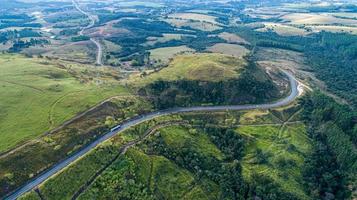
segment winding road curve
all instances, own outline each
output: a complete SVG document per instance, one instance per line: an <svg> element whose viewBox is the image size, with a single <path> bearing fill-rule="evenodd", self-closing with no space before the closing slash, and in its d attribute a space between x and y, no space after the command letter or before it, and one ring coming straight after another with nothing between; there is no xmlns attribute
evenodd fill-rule
<svg viewBox="0 0 357 200"><path fill-rule="evenodd" d="M91 28L95 25L95 21L96 21L95 17L89 13L81 9L77 1L76 0L72 0L72 2L75 8L89 19L90 19L90 24L85 27L83 27L79 33L80 36L82 36L84 35L84 31ZM98 65L102 65L102 58L103 52L102 47L99 41L95 40L94 38L90 38L91 41L96 45L97 49L96 64Z"/></svg>
<svg viewBox="0 0 357 200"><path fill-rule="evenodd" d="M264 109L268 109L275 108L287 105L293 102L299 95L299 91L298 89L299 85L296 79L289 72L282 70L284 74L288 77L290 84L291 89L290 94L286 97L275 102L263 104L253 105L237 105L215 106L205 106L187 107L185 108L181 107L164 110L150 113L134 118L123 123L119 129L115 131L107 133L94 141L90 144L66 159L61 161L27 183L11 194L4 199L9 200L14 200L16 199L25 193L35 188L55 174L77 160L79 158L84 155L97 146L101 143L126 130L131 127L152 119L162 116L175 114L188 112L207 111L205 112L222 111L234 110L238 111L241 110Z"/></svg>

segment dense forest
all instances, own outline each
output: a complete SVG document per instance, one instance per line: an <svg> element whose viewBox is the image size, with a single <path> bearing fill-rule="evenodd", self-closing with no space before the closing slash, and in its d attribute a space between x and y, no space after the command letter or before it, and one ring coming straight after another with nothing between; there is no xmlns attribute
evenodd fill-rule
<svg viewBox="0 0 357 200"><path fill-rule="evenodd" d="M306 46L304 52L308 59L318 78L326 82L326 83L330 89L349 101L356 109L357 105L357 36L346 34L339 34L323 32L315 36L315 42Z"/></svg>
<svg viewBox="0 0 357 200"><path fill-rule="evenodd" d="M357 113L351 111L347 106L339 105L332 99L320 93L314 93L305 97L300 101L303 106L303 117L308 126L308 133L313 142L313 148L311 153L305 161L304 175L306 183L306 187L312 197L316 199L345 199L350 196L347 183L351 183L355 185L357 180L356 174L357 170L357 151L355 147L357 143L357 126L356 121L357 117Z"/></svg>

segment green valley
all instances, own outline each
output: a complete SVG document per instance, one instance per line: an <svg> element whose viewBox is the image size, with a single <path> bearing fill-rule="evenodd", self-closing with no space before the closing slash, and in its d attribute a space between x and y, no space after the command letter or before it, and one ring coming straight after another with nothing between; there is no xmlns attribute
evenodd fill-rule
<svg viewBox="0 0 357 200"><path fill-rule="evenodd" d="M139 0L135 1L67 0L0 0L0 200L85 200L90 199L183 200L353 200L357 198L357 35L357 4L349 0L263 0L241 1L211 0Z"/></svg>

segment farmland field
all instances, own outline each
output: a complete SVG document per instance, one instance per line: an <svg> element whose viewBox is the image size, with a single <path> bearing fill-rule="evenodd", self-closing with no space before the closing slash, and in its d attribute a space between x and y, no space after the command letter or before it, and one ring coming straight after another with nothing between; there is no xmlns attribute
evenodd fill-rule
<svg viewBox="0 0 357 200"><path fill-rule="evenodd" d="M241 58L245 56L249 53L249 50L244 47L244 46L233 44L218 43L213 46L208 48L207 50L214 53L220 53L225 55L232 56L236 57Z"/></svg>
<svg viewBox="0 0 357 200"><path fill-rule="evenodd" d="M177 13L175 14L169 15L170 18L180 19L187 20L195 20L207 22L215 24L216 23L218 23L215 20L216 18L212 16L208 15L193 13Z"/></svg>
<svg viewBox="0 0 357 200"><path fill-rule="evenodd" d="M242 38L235 34L224 32L223 32L219 34L219 38L220 37L225 40L229 43L235 43L248 44L248 42Z"/></svg>
<svg viewBox="0 0 357 200"><path fill-rule="evenodd" d="M308 33L306 30L292 26L280 24L278 23L264 23L264 26L266 27L258 29L258 31L273 31L283 36L304 36L308 34Z"/></svg>
<svg viewBox="0 0 357 200"><path fill-rule="evenodd" d="M309 24L311 25L316 24L329 25L333 24L352 25L357 25L357 20L351 19L345 19L337 18L333 16L326 14L314 14L298 13L294 13L292 14L285 15L281 18L292 24Z"/></svg>
<svg viewBox="0 0 357 200"><path fill-rule="evenodd" d="M145 45L152 46L158 43L163 43L173 40L180 40L183 38L181 37L188 36L195 36L193 35L176 34L163 34L163 37L151 37L147 38L147 43L146 41Z"/></svg>
<svg viewBox="0 0 357 200"><path fill-rule="evenodd" d="M163 20L177 27L183 28L181 27L187 27L187 26L193 29L195 29L203 31L213 31L221 29L221 27L215 24L206 22L207 21L193 21L185 19L173 18L170 18Z"/></svg>
<svg viewBox="0 0 357 200"><path fill-rule="evenodd" d="M188 52L193 52L196 50L186 47L188 46L180 46L176 47L170 47L160 48L154 49L150 51L150 59L153 60L162 62L166 63L168 62L170 58L174 58L177 54Z"/></svg>

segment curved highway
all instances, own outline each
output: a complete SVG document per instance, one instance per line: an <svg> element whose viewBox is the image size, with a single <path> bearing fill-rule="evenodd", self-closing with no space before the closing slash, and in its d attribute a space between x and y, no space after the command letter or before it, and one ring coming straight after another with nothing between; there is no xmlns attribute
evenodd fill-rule
<svg viewBox="0 0 357 200"><path fill-rule="evenodd" d="M81 157L97 146L101 143L126 130L131 127L149 120L162 116L166 115L170 115L180 113L200 111L207 111L211 112L213 111L236 110L268 109L284 106L289 104L295 100L299 95L298 87L298 83L294 77L288 71L283 71L289 79L291 89L290 94L286 97L278 101L270 103L254 105L237 105L215 106L200 106L183 108L179 107L150 113L137 117L123 123L120 128L112 132L109 132L102 136L71 156L53 166L49 169L36 177L32 180L27 183L10 195L4 199L9 200L14 200L16 199L25 193L35 188L43 182Z"/></svg>
<svg viewBox="0 0 357 200"><path fill-rule="evenodd" d="M81 13L86 16L87 16L88 19L90 19L90 23L85 27L83 27L79 33L80 36L82 36L84 35L84 31L91 28L95 25L95 21L96 21L95 17L87 12L83 11L80 7L78 3L76 0L72 0L72 2L75 8ZM103 53L101 44L96 40L94 38L90 38L91 41L96 45L97 49L96 64L98 65L102 65L102 55Z"/></svg>

